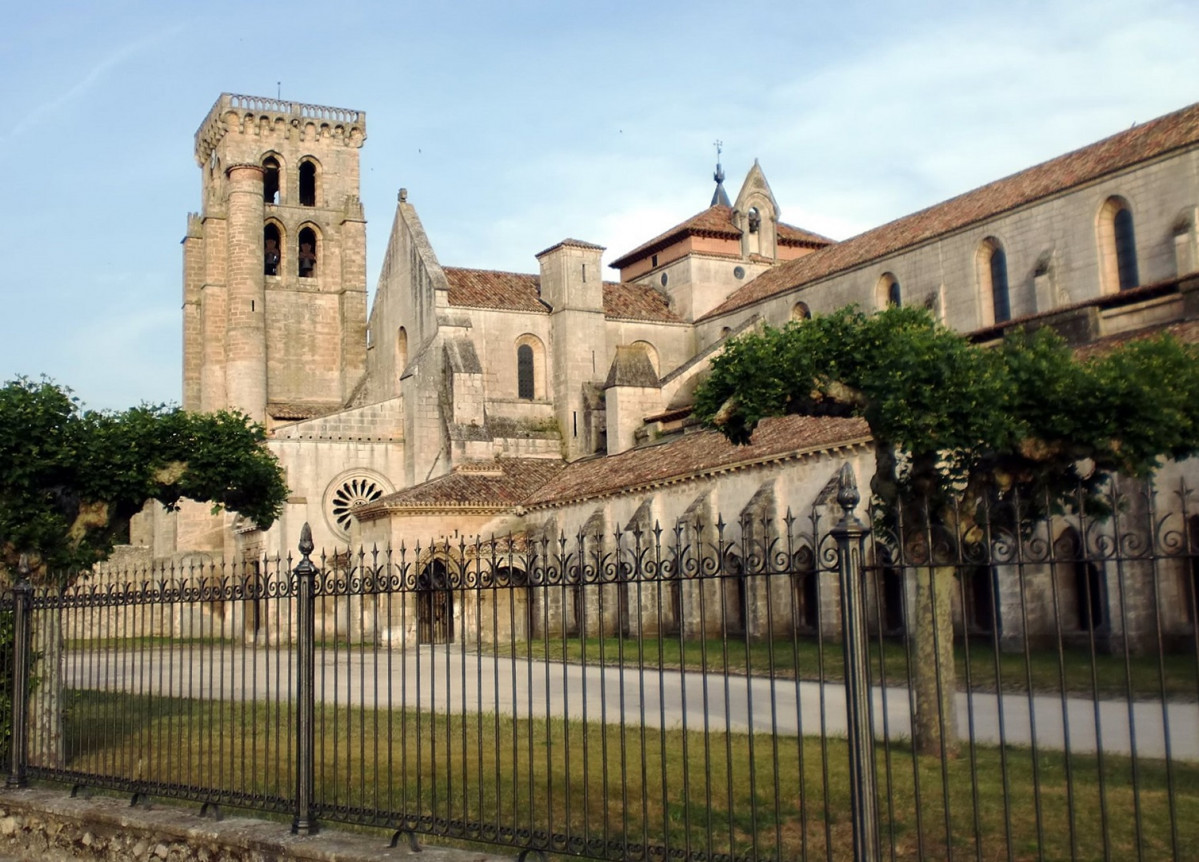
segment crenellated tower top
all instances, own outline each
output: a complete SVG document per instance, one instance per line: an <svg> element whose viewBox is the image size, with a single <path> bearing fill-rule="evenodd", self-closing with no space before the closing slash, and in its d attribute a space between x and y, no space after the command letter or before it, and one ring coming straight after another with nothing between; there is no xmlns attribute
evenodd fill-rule
<svg viewBox="0 0 1199 862"><path fill-rule="evenodd" d="M366 138L366 117L363 111L281 100L272 98L222 93L195 134L195 157L198 165L204 165L225 136L231 132L272 136L299 141L324 141L345 146L361 147Z"/></svg>

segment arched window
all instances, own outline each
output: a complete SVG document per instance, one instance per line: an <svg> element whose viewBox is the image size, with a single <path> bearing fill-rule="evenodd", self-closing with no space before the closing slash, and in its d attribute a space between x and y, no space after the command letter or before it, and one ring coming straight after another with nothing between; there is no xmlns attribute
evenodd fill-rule
<svg viewBox="0 0 1199 862"><path fill-rule="evenodd" d="M308 278L315 277L317 273L318 253L318 243L316 231L310 227L305 227L300 230L298 237L297 273L300 278Z"/></svg>
<svg viewBox="0 0 1199 862"><path fill-rule="evenodd" d="M803 302L796 302L792 307L790 317L792 321L801 321L811 319L811 312L807 304Z"/></svg>
<svg viewBox="0 0 1199 862"><path fill-rule="evenodd" d="M876 290L876 300L878 308L897 307L902 306L902 294L899 280L890 272L883 274L880 278Z"/></svg>
<svg viewBox="0 0 1199 862"><path fill-rule="evenodd" d="M535 396L535 381L534 356L532 347L527 344L520 344L517 349L518 398L532 400Z"/></svg>
<svg viewBox="0 0 1199 862"><path fill-rule="evenodd" d="M264 228L264 274L268 276L278 276L281 261L282 241L279 225L273 223L267 223Z"/></svg>
<svg viewBox="0 0 1199 862"><path fill-rule="evenodd" d="M660 374L659 357L658 353L654 345L647 341L640 340L635 342L630 346L639 348L644 351L652 366L655 374Z"/></svg>
<svg viewBox="0 0 1199 862"><path fill-rule="evenodd" d="M1110 197L1104 204L1099 213L1098 227L1101 273L1104 293L1113 293L1139 286L1133 214L1127 201L1119 197Z"/></svg>
<svg viewBox="0 0 1199 862"><path fill-rule="evenodd" d="M395 362L397 379L406 367L408 362L408 339L405 327L402 326L398 328L396 339L396 343Z"/></svg>
<svg viewBox="0 0 1199 862"><path fill-rule="evenodd" d="M1120 290L1126 290L1137 286L1139 282L1132 211L1127 208L1122 208L1115 215L1113 221L1114 241Z"/></svg>
<svg viewBox="0 0 1199 862"><path fill-rule="evenodd" d="M981 297L982 325L987 326L1002 323L1011 319L1010 296L1005 252L998 239L989 236L981 245L978 256L978 271Z"/></svg>
<svg viewBox="0 0 1199 862"><path fill-rule="evenodd" d="M545 350L542 341L535 335L527 332L516 339L516 378L518 398L528 400L546 398L545 359Z"/></svg>
<svg viewBox="0 0 1199 862"><path fill-rule="evenodd" d="M721 328L720 333L720 339L724 339L729 337L732 333L732 329L726 326Z"/></svg>
<svg viewBox="0 0 1199 862"><path fill-rule="evenodd" d="M280 167L278 159L273 156L267 156L263 162L264 176L263 180L264 202L268 204L278 204L280 191Z"/></svg>
<svg viewBox="0 0 1199 862"><path fill-rule="evenodd" d="M313 161L306 159L299 164L299 196L301 205L310 207L316 206L317 190L317 167Z"/></svg>

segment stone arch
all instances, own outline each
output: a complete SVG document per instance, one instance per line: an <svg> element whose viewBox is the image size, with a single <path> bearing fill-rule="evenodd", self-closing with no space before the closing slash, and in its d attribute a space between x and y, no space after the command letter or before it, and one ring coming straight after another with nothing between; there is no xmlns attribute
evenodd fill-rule
<svg viewBox="0 0 1199 862"><path fill-rule="evenodd" d="M805 302L799 301L793 304L790 313L790 321L801 322L810 319L812 314L808 305Z"/></svg>
<svg viewBox="0 0 1199 862"><path fill-rule="evenodd" d="M989 326L1002 323L1011 319L1011 307L1006 253L1000 240L993 236L988 236L981 243L976 254L976 269L979 288L980 308L980 326Z"/></svg>
<svg viewBox="0 0 1199 862"><path fill-rule="evenodd" d="M655 374L660 376L661 372L659 361L659 355L655 346L650 342L643 340L639 340L632 343L632 347L643 349L653 368Z"/></svg>
<svg viewBox="0 0 1199 862"><path fill-rule="evenodd" d="M319 229L313 223L307 223L301 226L297 234L296 271L299 278L314 278L319 276L319 263L321 251L321 239Z"/></svg>
<svg viewBox="0 0 1199 862"><path fill-rule="evenodd" d="M320 201L320 181L321 167L318 160L309 155L302 158L299 163L298 174L298 198L300 206L311 207L318 206Z"/></svg>
<svg viewBox="0 0 1199 862"><path fill-rule="evenodd" d="M263 270L265 276L277 276L283 274L283 250L286 246L286 233L282 223L273 218L267 220L264 225L263 238L263 251L264 257Z"/></svg>
<svg viewBox="0 0 1199 862"><path fill-rule="evenodd" d="M1099 210L1096 223L1102 293L1109 294L1129 289L1140 285L1132 208L1127 200L1119 195L1106 198Z"/></svg>
<svg viewBox="0 0 1199 862"><path fill-rule="evenodd" d="M902 291L899 280L892 272L885 272L880 276L875 289L875 297L876 307L880 310L890 307L898 307L902 305Z"/></svg>
<svg viewBox="0 0 1199 862"><path fill-rule="evenodd" d="M725 339L731 336L733 332L732 328L726 326L721 328L719 336L721 340Z"/></svg>
<svg viewBox="0 0 1199 862"><path fill-rule="evenodd" d="M546 398L545 353L544 345L540 338L530 333L524 333L516 339L516 383L517 397L529 400L542 400Z"/></svg>

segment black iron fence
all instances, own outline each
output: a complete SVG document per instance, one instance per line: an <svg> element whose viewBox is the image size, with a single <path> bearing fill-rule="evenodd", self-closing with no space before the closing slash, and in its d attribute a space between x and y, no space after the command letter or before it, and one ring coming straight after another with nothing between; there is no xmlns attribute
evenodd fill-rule
<svg viewBox="0 0 1199 862"><path fill-rule="evenodd" d="M315 556L306 536L300 558L140 571L98 569L56 590L17 585L0 610L14 647L0 653L12 708L10 786L31 778L197 802L209 810L232 806L288 815L299 833L326 821L386 828L395 840L430 835L541 852L613 859L1199 858L1199 566L1199 520L1186 491L1159 495L1147 486L1047 507L1013 501L981 511L944 513L914 529L898 511L873 531L854 517L858 494L844 473L838 501L797 517L673 524L600 535L558 536L549 531Z"/></svg>

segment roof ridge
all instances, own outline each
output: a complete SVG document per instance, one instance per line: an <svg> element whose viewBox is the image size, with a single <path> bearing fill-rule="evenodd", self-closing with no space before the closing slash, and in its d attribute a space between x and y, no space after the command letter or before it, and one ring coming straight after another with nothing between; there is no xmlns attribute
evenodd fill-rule
<svg viewBox="0 0 1199 862"><path fill-rule="evenodd" d="M765 272L742 287L696 321L704 321L852 269L965 228L1049 196L1086 185L1108 175L1199 142L1199 102L1051 158L907 214ZM944 224L929 217L945 214ZM1096 164L1087 164L1090 156Z"/></svg>

